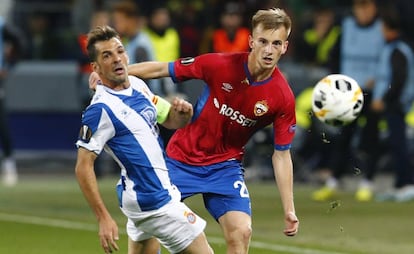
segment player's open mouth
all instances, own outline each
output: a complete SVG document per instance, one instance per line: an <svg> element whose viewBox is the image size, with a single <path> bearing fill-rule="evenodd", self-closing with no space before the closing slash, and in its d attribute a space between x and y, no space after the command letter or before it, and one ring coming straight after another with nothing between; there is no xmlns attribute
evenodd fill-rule
<svg viewBox="0 0 414 254"><path fill-rule="evenodd" d="M116 67L114 70L116 74L120 75L124 74L124 68L122 67Z"/></svg>
<svg viewBox="0 0 414 254"><path fill-rule="evenodd" d="M266 64L271 64L273 60L272 58L268 57L263 57L263 61L264 60Z"/></svg>

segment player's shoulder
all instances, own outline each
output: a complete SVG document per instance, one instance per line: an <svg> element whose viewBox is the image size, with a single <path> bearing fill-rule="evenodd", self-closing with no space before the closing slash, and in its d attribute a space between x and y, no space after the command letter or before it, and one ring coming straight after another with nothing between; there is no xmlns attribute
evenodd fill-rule
<svg viewBox="0 0 414 254"><path fill-rule="evenodd" d="M137 77L133 76L129 76L130 86L131 84L132 89L133 89L139 92L152 101L152 100L154 96L153 92L149 89L148 85L141 79Z"/></svg>
<svg viewBox="0 0 414 254"><path fill-rule="evenodd" d="M273 74L273 77L272 82L279 88L279 92L283 94L284 96L285 97L289 99L294 99L294 94L292 89L288 81L282 72L279 68L276 68Z"/></svg>
<svg viewBox="0 0 414 254"><path fill-rule="evenodd" d="M200 59L207 60L211 61L215 63L222 61L229 62L235 62L240 61L246 59L248 52L229 52L225 53L207 53L199 56L198 58Z"/></svg>
<svg viewBox="0 0 414 254"><path fill-rule="evenodd" d="M276 68L273 73L272 76L274 82L276 83L280 86L287 86L290 90L290 86L289 83L284 74L282 70L278 68Z"/></svg>
<svg viewBox="0 0 414 254"><path fill-rule="evenodd" d="M134 89L137 88L147 87L147 86L143 80L135 76L129 75L128 78L131 85Z"/></svg>

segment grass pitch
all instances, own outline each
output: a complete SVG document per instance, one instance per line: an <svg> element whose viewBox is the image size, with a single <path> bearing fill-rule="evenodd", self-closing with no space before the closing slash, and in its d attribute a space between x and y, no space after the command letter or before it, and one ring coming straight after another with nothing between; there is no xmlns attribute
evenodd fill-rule
<svg viewBox="0 0 414 254"><path fill-rule="evenodd" d="M300 230L298 236L291 238L285 237L282 232L283 228L282 210L276 186L273 182L247 182L252 199L253 215L253 237L249 253L270 254L292 253L303 254L375 254L410 254L414 252L414 242L412 238L414 231L414 203L359 203L353 200L352 193L341 193L341 198L334 202L316 203L309 198L312 187L304 185L295 185L295 198L297 213L300 220ZM52 177L38 176L24 176L15 188L6 188L0 185L0 253L29 254L103 253L98 241L96 221L80 191L73 175L61 175ZM127 238L124 227L125 219L118 208L114 187L116 178L107 177L99 181L101 190L107 205L118 223L121 233L119 253L127 253ZM225 253L225 246L219 226L204 209L200 197L195 197L185 202L194 210L208 221L206 232L210 242L216 253Z"/></svg>

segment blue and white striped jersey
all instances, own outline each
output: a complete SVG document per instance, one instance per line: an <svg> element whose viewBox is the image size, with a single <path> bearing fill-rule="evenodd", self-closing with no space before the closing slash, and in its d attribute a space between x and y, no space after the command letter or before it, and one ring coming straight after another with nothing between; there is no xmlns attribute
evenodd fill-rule
<svg viewBox="0 0 414 254"><path fill-rule="evenodd" d="M162 143L158 130L156 120L157 114L154 102L156 98L143 81L135 77L129 76L130 87L120 91L115 91L99 84L90 104L82 115L82 129L76 145L85 148L98 154L104 149L110 154L121 167L121 179L117 188L121 207L137 211L147 211L157 209L170 201L172 193L177 191L172 187L165 162L165 155Z"/></svg>

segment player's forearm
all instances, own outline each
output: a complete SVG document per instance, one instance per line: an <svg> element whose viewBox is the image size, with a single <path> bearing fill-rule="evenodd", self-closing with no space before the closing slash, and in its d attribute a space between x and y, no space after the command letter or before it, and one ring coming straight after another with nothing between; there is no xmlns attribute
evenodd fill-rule
<svg viewBox="0 0 414 254"><path fill-rule="evenodd" d="M84 196L92 210L95 214L98 220L105 217L109 217L109 213L106 208L100 194L93 166L93 161L89 161L85 156L85 151L78 151L78 159L76 165L75 171L77 180L81 190Z"/></svg>
<svg viewBox="0 0 414 254"><path fill-rule="evenodd" d="M291 212L295 213L294 201L293 190L293 167L292 162L290 158L290 154L287 150L282 157L280 153L278 154L274 153L272 159L274 170L276 183L278 187L282 203L283 208L285 215Z"/></svg>
<svg viewBox="0 0 414 254"><path fill-rule="evenodd" d="M133 64L128 66L128 73L131 75L136 76L142 79L151 79L165 77L169 77L168 64L167 62L163 62L147 61L149 62L144 62Z"/></svg>
<svg viewBox="0 0 414 254"><path fill-rule="evenodd" d="M86 170L80 167L76 172L77 177L79 185L82 191L84 196L88 203L98 220L98 221L102 218L108 217L109 213L106 208L100 195L98 190L98 186L96 181L96 177L91 177L91 173Z"/></svg>

